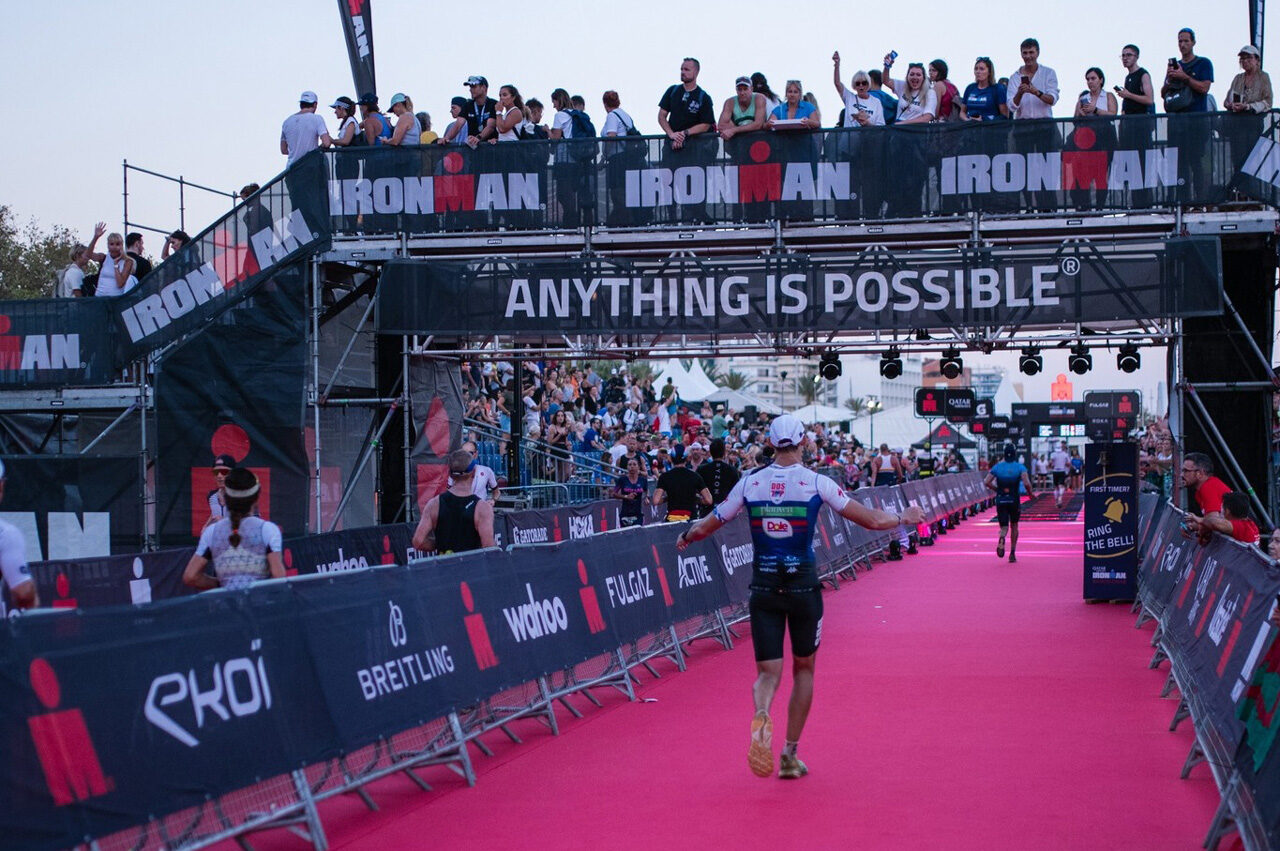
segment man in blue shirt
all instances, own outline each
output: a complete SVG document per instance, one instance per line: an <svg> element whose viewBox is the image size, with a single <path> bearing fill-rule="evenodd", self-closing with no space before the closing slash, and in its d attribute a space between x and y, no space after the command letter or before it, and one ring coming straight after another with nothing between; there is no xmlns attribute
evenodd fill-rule
<svg viewBox="0 0 1280 851"><path fill-rule="evenodd" d="M1011 532L1009 551L1009 563L1016 563L1016 548L1020 515L1020 503L1019 484L1025 486L1027 493L1032 493L1032 484L1026 467L1017 461L1017 451L1013 444L1007 444L1004 450L1004 460L991 468L984 482L985 486L996 493L995 500L1000 532L999 540L996 551L998 557L1004 557L1006 534Z"/></svg>
<svg viewBox="0 0 1280 851"><path fill-rule="evenodd" d="M1162 97L1172 88L1184 85L1192 90L1192 101L1186 112L1209 112L1208 93L1214 80L1213 66L1209 59L1194 55L1195 35L1191 28L1183 28L1178 33L1179 60L1169 65L1164 86L1162 90Z"/></svg>

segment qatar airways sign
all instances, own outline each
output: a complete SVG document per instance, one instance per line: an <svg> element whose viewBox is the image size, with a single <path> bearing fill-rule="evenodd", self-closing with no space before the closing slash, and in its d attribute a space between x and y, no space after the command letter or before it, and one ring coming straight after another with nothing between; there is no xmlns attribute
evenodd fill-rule
<svg viewBox="0 0 1280 851"><path fill-rule="evenodd" d="M1069 245L1029 248L890 253L882 250L833 259L798 255L734 259L648 259L506 260L502 264L403 260L389 262L380 281L378 323L381 333L490 334L495 326L515 335L618 332L746 334L778 330L844 331L1012 323L1029 326L1211 314L1220 312L1221 264L1216 239L1175 239L1121 248Z"/></svg>

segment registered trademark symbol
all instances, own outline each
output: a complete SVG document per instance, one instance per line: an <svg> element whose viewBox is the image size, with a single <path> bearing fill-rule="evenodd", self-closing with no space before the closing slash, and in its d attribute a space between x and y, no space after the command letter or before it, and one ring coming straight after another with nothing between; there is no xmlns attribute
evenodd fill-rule
<svg viewBox="0 0 1280 851"><path fill-rule="evenodd" d="M1060 264L1060 270L1063 274L1073 276L1078 274L1080 270L1080 262L1078 258L1073 257L1063 258Z"/></svg>

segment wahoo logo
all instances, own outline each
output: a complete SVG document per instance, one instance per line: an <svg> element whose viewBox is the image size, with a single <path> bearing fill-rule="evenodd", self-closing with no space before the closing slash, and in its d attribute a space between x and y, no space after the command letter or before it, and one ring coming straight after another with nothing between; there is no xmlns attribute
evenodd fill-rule
<svg viewBox="0 0 1280 851"><path fill-rule="evenodd" d="M1075 144L1081 150L1040 153L1009 153L990 156L984 154L964 155L943 158L940 165L941 195L952 195L1093 189L1112 191L1136 190L1178 185L1178 148L1137 150L1095 151L1096 136L1090 128L1080 128L1074 134Z"/></svg>
<svg viewBox="0 0 1280 851"><path fill-rule="evenodd" d="M767 163L773 149L768 141L761 140L753 143L748 150L749 164L716 166L688 166L675 169L651 168L628 170L625 174L625 205L632 208L652 208L683 204L746 204L755 202L849 200L856 197L851 188L851 166L849 162L827 163Z"/></svg>
<svg viewBox="0 0 1280 851"><path fill-rule="evenodd" d="M333 179L328 184L330 216L349 216L375 214L426 214L496 210L539 210L542 203L538 173L494 173L462 174L465 163L462 154L455 151L445 155L442 162L445 174L432 176Z"/></svg>
<svg viewBox="0 0 1280 851"><path fill-rule="evenodd" d="M188 729L202 730L215 716L223 722L254 715L272 708L272 695L259 640L251 642L250 652L259 655L238 657L214 664L206 679L193 668L184 673L176 672L160 675L151 682L144 706L144 715L148 722L189 747L198 747L201 741ZM184 708L182 723L174 717L177 707Z"/></svg>
<svg viewBox="0 0 1280 851"><path fill-rule="evenodd" d="M594 519L591 515L577 516L570 515L568 519L569 527L569 539L574 540L591 537L595 534Z"/></svg>
<svg viewBox="0 0 1280 851"><path fill-rule="evenodd" d="M546 543L550 540L549 530L545 527L534 527L532 528L514 528L512 534L514 544L521 544Z"/></svg>
<svg viewBox="0 0 1280 851"><path fill-rule="evenodd" d="M793 532L793 528L790 521L782 518L766 517L762 519L762 528L765 535L774 538L788 538L792 536Z"/></svg>
<svg viewBox="0 0 1280 851"><path fill-rule="evenodd" d="M501 610L517 643L536 639L567 629L568 625L567 611L560 597L539 600L535 598L531 584L525 583L528 601L516 607Z"/></svg>
<svg viewBox="0 0 1280 851"><path fill-rule="evenodd" d="M731 576L737 568L749 565L752 561L754 549L752 544L749 543L732 547L725 545L721 545L721 551L722 563L727 574Z"/></svg>
<svg viewBox="0 0 1280 851"><path fill-rule="evenodd" d="M370 566L366 558L362 556L346 558L344 554L343 547L338 547L337 560L325 563L316 563L316 573L324 573L343 572L365 569Z"/></svg>
<svg viewBox="0 0 1280 851"><path fill-rule="evenodd" d="M11 335L12 321L8 315L0 315L0 370L19 370L80 369L84 366L80 357L80 338L78 334L48 334Z"/></svg>
<svg viewBox="0 0 1280 851"><path fill-rule="evenodd" d="M679 577L678 588L683 588L710 583L712 580L705 554L696 556L678 558L678 573Z"/></svg>
<svg viewBox="0 0 1280 851"><path fill-rule="evenodd" d="M173 322L223 296L240 281L251 275L281 262L318 238L299 210L294 209L290 216L250 235L250 246L226 245L224 253L182 277L143 297L120 312L119 317L133 343L137 343L165 329Z"/></svg>
<svg viewBox="0 0 1280 851"><path fill-rule="evenodd" d="M1256 178L1273 186L1280 188L1280 147L1271 140L1265 137L1260 137L1241 167L1241 172Z"/></svg>

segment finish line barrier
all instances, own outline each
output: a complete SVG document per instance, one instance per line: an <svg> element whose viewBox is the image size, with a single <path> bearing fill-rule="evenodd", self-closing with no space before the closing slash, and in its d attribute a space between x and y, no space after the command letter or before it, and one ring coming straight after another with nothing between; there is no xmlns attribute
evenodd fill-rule
<svg viewBox="0 0 1280 851"><path fill-rule="evenodd" d="M1140 498L1139 539L1142 543L1136 627L1152 619L1157 624L1151 643L1155 649L1150 669L1168 660L1171 669L1160 696L1167 697L1176 688L1180 696L1169 730L1190 717L1195 729L1195 740L1180 774L1185 779L1197 764L1206 763L1222 796L1204 845L1212 850L1229 831L1237 830L1248 850L1280 847L1280 749L1272 748L1280 725L1275 712L1280 695L1280 648L1272 618L1280 588L1280 569L1263 552L1216 533L1206 545L1182 533L1183 512L1151 494Z"/></svg>
<svg viewBox="0 0 1280 851"><path fill-rule="evenodd" d="M0 706L6 736L0 738L0 826L7 847L194 848L268 827L288 826L322 850L327 845L316 802L352 791L374 806L363 785L398 771L429 789L414 769L445 764L475 784L468 742L487 750L479 735L497 729L519 742L512 720L535 716L557 733L556 703L578 713L567 697L613 687L634 700L635 668L668 656L681 670L688 643L709 637L730 648L747 597L752 553L748 523L741 517L714 536L677 553L672 525L619 529L575 540L480 551L367 569L266 581L240 592L220 591L140 605L37 612L8 619L0 630L0 681L9 697ZM858 498L918 501L935 517L957 514L989 499L976 472L855 493ZM887 535L863 529L824 508L819 517L821 571L828 579L878 552Z"/></svg>

